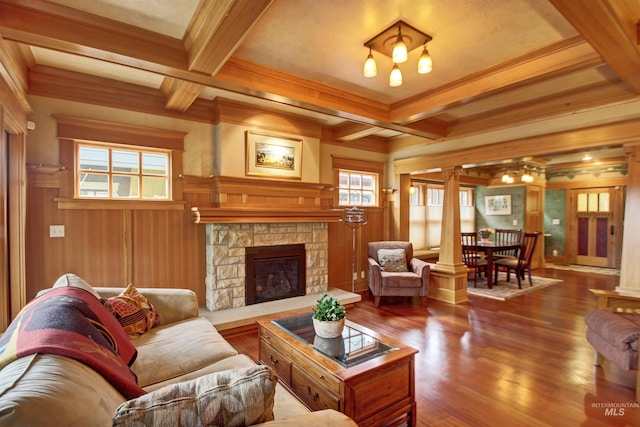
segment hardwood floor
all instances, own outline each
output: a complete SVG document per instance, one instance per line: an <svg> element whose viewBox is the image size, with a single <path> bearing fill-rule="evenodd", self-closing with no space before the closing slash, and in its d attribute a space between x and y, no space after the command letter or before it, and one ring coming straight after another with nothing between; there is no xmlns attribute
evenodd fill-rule
<svg viewBox="0 0 640 427"><path fill-rule="evenodd" d="M563 279L562 283L505 302L472 296L467 304L451 305L430 300L426 310L417 302L410 305L406 299L383 299L380 308L375 308L372 301L367 299L348 310L349 319L419 349L416 359L417 426L577 426L640 425L640 406L634 401L635 372L623 372L609 365L599 369L593 365L593 350L585 338L584 314L597 307L596 298L588 292L589 288L612 289L618 284L619 277L550 269L538 269L532 274ZM238 350L256 360L258 355L258 335L254 331L227 338ZM604 407L608 404L615 404L606 412Z"/></svg>

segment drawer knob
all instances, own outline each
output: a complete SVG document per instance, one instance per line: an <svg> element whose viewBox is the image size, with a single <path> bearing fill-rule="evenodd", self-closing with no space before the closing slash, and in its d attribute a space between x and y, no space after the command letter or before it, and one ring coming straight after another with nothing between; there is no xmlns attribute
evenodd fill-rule
<svg viewBox="0 0 640 427"><path fill-rule="evenodd" d="M310 386L307 386L307 391L310 398L314 401L318 400L319 396L317 392L313 393L312 392Z"/></svg>
<svg viewBox="0 0 640 427"><path fill-rule="evenodd" d="M270 355L269 357L272 364L276 366L277 366L279 362L278 359L274 358L273 355Z"/></svg>

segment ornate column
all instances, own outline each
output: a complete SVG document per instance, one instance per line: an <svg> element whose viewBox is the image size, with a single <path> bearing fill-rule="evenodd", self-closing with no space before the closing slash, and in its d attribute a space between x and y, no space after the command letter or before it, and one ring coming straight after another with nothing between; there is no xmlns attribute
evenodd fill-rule
<svg viewBox="0 0 640 427"><path fill-rule="evenodd" d="M467 301L467 267L462 261L462 250L460 242L460 224L459 179L462 169L459 165L458 166L443 169L444 185L443 215L441 233L441 242L439 260L431 269L432 277L429 296L438 300L455 304Z"/></svg>
<svg viewBox="0 0 640 427"><path fill-rule="evenodd" d="M625 151L628 156L628 181L625 210L624 231L622 247L620 277L619 286L615 289L621 292L640 294L640 264L638 261L638 253L640 253L640 230L634 222L637 214L640 210L640 142L637 143L625 145Z"/></svg>

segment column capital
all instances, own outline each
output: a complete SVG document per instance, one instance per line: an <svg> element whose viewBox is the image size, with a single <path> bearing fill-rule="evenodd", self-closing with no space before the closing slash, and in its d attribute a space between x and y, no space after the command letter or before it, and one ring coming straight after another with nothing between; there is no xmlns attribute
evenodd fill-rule
<svg viewBox="0 0 640 427"><path fill-rule="evenodd" d="M447 167L442 169L442 173L445 181L449 181L451 179L459 180L459 178L462 172L462 166L454 166L452 167Z"/></svg>

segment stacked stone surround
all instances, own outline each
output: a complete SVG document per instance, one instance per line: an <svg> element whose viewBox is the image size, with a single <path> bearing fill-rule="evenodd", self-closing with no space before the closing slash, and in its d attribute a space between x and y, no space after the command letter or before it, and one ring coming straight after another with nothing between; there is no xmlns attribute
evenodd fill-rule
<svg viewBox="0 0 640 427"><path fill-rule="evenodd" d="M253 224L206 224L206 305L209 310L216 311L245 306L245 280L246 276L245 259L245 247L293 244L304 244L306 252L306 295L326 292L328 288L328 223L255 223Z"/></svg>

